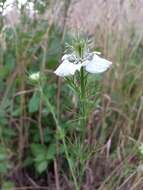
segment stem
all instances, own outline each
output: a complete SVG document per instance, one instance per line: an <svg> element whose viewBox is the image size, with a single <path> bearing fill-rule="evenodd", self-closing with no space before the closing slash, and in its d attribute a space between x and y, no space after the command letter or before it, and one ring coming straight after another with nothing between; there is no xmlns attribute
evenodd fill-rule
<svg viewBox="0 0 143 190"><path fill-rule="evenodd" d="M74 174L74 172L72 166L71 160L69 155L67 146L65 141L65 137L64 136L62 140L63 142L64 148L67 159L69 166L69 167L71 171L71 172L74 182L76 190L80 190L79 186L78 186L76 178Z"/></svg>
<svg viewBox="0 0 143 190"><path fill-rule="evenodd" d="M38 125L40 136L41 145L42 144L44 144L44 138L43 131L41 123L41 118L42 110L42 106L41 93L40 95L40 99L39 108L38 121Z"/></svg>
<svg viewBox="0 0 143 190"><path fill-rule="evenodd" d="M54 164L54 168L55 176L56 190L60 190L60 184L59 180L58 171L57 159L55 157Z"/></svg>
<svg viewBox="0 0 143 190"><path fill-rule="evenodd" d="M87 76L85 76L84 70L82 66L80 73L80 97L79 95L80 99L80 106L81 106L80 108L81 118L80 122L81 126L81 144L83 144L86 136L86 82ZM81 181L82 181L83 174L81 174L80 182ZM84 152L83 148L81 151L81 155ZM82 163L80 163L80 166L83 167Z"/></svg>
<svg viewBox="0 0 143 190"><path fill-rule="evenodd" d="M84 80L84 71L82 66L81 71L81 100L83 100L85 95L85 91Z"/></svg>
<svg viewBox="0 0 143 190"><path fill-rule="evenodd" d="M83 67L82 66L80 76L81 84L80 82L81 93L80 97L81 109L81 118L82 116L81 121L82 121L81 124L82 129L85 129L86 125L86 116L85 109L86 105L85 107L85 100L86 102L85 97L85 80Z"/></svg>

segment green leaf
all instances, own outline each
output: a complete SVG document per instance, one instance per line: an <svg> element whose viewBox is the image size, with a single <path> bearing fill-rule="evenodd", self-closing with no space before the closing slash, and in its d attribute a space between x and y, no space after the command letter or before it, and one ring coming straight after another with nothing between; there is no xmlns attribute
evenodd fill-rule
<svg viewBox="0 0 143 190"><path fill-rule="evenodd" d="M41 144L32 144L31 146L32 154L36 157L38 156L36 155L42 154L46 154L47 150L47 147L45 145Z"/></svg>
<svg viewBox="0 0 143 190"><path fill-rule="evenodd" d="M48 166L48 161L46 159L45 161L39 162L36 163L36 169L40 174L46 170Z"/></svg>
<svg viewBox="0 0 143 190"><path fill-rule="evenodd" d="M34 160L36 161L34 162L41 162L46 160L46 158L45 154L39 154L39 156L38 154Z"/></svg>
<svg viewBox="0 0 143 190"><path fill-rule="evenodd" d="M39 107L40 99L40 95L38 93L34 93L32 97L29 102L28 107L29 112L32 113L38 111Z"/></svg>
<svg viewBox="0 0 143 190"><path fill-rule="evenodd" d="M48 159L54 159L56 154L56 144L52 144L48 147L47 158Z"/></svg>

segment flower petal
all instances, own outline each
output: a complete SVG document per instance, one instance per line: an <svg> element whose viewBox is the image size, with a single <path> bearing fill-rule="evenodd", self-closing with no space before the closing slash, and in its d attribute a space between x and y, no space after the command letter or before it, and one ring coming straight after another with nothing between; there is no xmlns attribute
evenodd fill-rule
<svg viewBox="0 0 143 190"><path fill-rule="evenodd" d="M85 60L87 61L83 62L83 66L85 66L86 71L90 72L91 73L100 73L104 72L111 66L112 62L109 61L98 56L99 55L94 54L93 59L91 60Z"/></svg>
<svg viewBox="0 0 143 190"><path fill-rule="evenodd" d="M71 62L74 62L76 59L76 57L74 53L70 53L72 54L65 54L63 55L61 60L63 60L61 61L67 60Z"/></svg>
<svg viewBox="0 0 143 190"><path fill-rule="evenodd" d="M54 73L59 76L63 77L67 76L74 75L77 70L80 71L82 64L76 64L72 63L67 60L64 60L60 65L55 71Z"/></svg>
<svg viewBox="0 0 143 190"><path fill-rule="evenodd" d="M61 60L64 61L64 60L68 60L68 58L73 54L65 54L63 55Z"/></svg>

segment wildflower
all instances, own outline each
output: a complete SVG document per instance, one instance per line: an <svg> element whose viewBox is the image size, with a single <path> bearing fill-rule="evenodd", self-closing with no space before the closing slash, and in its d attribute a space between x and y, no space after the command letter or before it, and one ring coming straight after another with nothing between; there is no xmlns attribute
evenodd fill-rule
<svg viewBox="0 0 143 190"><path fill-rule="evenodd" d="M29 79L33 80L34 81L38 81L40 78L40 72L38 72L30 74Z"/></svg>
<svg viewBox="0 0 143 190"><path fill-rule="evenodd" d="M101 53L99 52L87 52L89 53L85 53L85 56L84 54L83 58L78 57L75 53L67 54L64 55L61 60L62 60L62 62L59 66L55 71L54 73L59 76L63 77L67 76L74 75L76 71L80 71L81 67L84 67L87 72L95 74L97 73L101 73L105 71L110 67L112 63L109 61L98 56Z"/></svg>

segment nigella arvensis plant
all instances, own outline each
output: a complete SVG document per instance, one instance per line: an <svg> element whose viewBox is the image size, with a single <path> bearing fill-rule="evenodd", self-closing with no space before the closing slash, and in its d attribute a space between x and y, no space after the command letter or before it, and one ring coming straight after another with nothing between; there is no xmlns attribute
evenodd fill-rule
<svg viewBox="0 0 143 190"><path fill-rule="evenodd" d="M92 88L96 88L94 84L94 86L91 86L90 80L92 77L88 77L90 73L94 74L93 76L97 74L100 74L106 71L111 67L112 64L113 63L101 57L99 52L94 51L90 51L87 41L78 38L78 39L74 40L72 45L71 46L67 46L67 53L64 54L61 60L61 62L57 69L53 72L60 77L63 77L66 81L75 94L77 98L78 105L77 109L76 118L77 124L75 125L77 130L81 132L76 138L78 138L80 142L84 143L89 142L85 139L89 136L85 133L87 132L86 128L88 119L95 108L97 101L95 97L93 100L93 97L96 93L96 89L94 91L94 95L92 94L93 90ZM71 163L70 154L68 154L68 150L66 144L66 142L63 135L63 141L66 152L66 157L67 155L69 165L73 178L75 186L75 189L77 190L81 189L76 178L74 173L73 166ZM79 168L84 168L83 163L82 161L80 164L79 162ZM85 149L81 147L80 154L84 153Z"/></svg>
<svg viewBox="0 0 143 190"><path fill-rule="evenodd" d="M64 77L72 89L78 94L80 107L79 105L81 115L80 118L81 123L82 127L87 125L86 124L86 120L87 116L90 111L87 114L87 105L89 94L87 94L87 81L89 73L96 74L100 74L106 71L111 67L112 63L112 62L105 59L100 56L100 52L92 51L91 52L87 42L87 41L79 39L77 39L73 42L73 46L68 46L68 53L64 54L61 60L61 63L58 67L54 72L57 76Z"/></svg>

